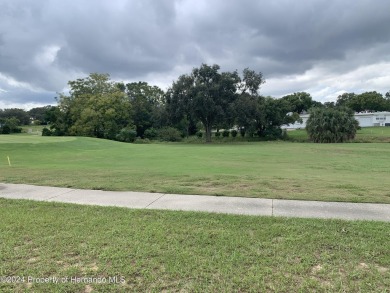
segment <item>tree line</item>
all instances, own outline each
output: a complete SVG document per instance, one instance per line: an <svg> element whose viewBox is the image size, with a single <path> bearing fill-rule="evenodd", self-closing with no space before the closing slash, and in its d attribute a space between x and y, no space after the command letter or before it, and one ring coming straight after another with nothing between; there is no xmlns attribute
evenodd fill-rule
<svg viewBox="0 0 390 293"><path fill-rule="evenodd" d="M6 125L14 130L21 124L29 124L31 120L38 124L48 125L43 135L67 135L86 136L131 142L138 138L158 139L176 141L184 137L193 135L204 136L206 141L210 142L213 136L219 136L222 129L229 135L228 130L234 128L233 135L247 136L268 139L276 139L282 136L281 125L296 122L300 114L312 108L337 108L346 107L354 111L390 111L390 92L383 96L376 92L368 92L358 95L351 93L340 95L335 103L321 103L313 100L309 93L297 92L277 99L260 95L260 89L265 80L262 73L247 68L240 73L236 71L221 72L220 66L203 64L198 68L194 68L190 73L182 75L165 91L156 86L143 82L124 83L112 81L108 74L92 73L87 77L68 82L70 90L68 94L60 94L57 98L57 106L38 107L27 111L20 109L8 109L0 110L0 123L2 130Z"/></svg>

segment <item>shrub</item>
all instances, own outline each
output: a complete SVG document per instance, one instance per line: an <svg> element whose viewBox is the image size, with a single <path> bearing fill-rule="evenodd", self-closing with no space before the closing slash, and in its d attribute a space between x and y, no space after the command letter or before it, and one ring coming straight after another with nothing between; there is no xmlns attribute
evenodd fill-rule
<svg viewBox="0 0 390 293"><path fill-rule="evenodd" d="M282 131L280 127L270 127L265 130L263 136L266 138L264 139L274 140L282 138Z"/></svg>
<svg viewBox="0 0 390 293"><path fill-rule="evenodd" d="M220 137L221 134L218 130L215 134L215 137Z"/></svg>
<svg viewBox="0 0 390 293"><path fill-rule="evenodd" d="M134 144L149 144L150 142L151 141L147 138L142 139L141 137L137 137L134 141Z"/></svg>
<svg viewBox="0 0 390 293"><path fill-rule="evenodd" d="M11 133L11 129L8 125L4 125L1 129L1 133L4 134L9 134Z"/></svg>
<svg viewBox="0 0 390 293"><path fill-rule="evenodd" d="M116 140L124 142L134 142L135 139L137 134L135 129L128 127L124 128L122 128L118 134L116 136Z"/></svg>
<svg viewBox="0 0 390 293"><path fill-rule="evenodd" d="M200 131L199 130L196 134L198 138L202 138L203 136L203 132Z"/></svg>
<svg viewBox="0 0 390 293"><path fill-rule="evenodd" d="M144 137L150 140L156 139L158 136L158 130L152 127L147 129L146 129L144 133Z"/></svg>
<svg viewBox="0 0 390 293"><path fill-rule="evenodd" d="M45 128L42 129L42 136L51 136L52 134L52 133L49 129L45 127Z"/></svg>
<svg viewBox="0 0 390 293"><path fill-rule="evenodd" d="M172 142L181 141L182 139L180 131L178 129L171 127L165 127L158 130L158 136L160 140L164 141L168 141Z"/></svg>
<svg viewBox="0 0 390 293"><path fill-rule="evenodd" d="M232 137L236 137L238 133L238 131L236 130L232 130L231 133Z"/></svg>
<svg viewBox="0 0 390 293"><path fill-rule="evenodd" d="M244 128L240 128L240 133L241 137L245 137L246 131L246 129Z"/></svg>
<svg viewBox="0 0 390 293"><path fill-rule="evenodd" d="M230 133L230 131L229 130L225 130L222 132L222 136L225 137L229 137Z"/></svg>
<svg viewBox="0 0 390 293"><path fill-rule="evenodd" d="M283 129L282 133L282 137L280 137L284 140L288 140L288 136L287 131L286 129Z"/></svg>
<svg viewBox="0 0 390 293"><path fill-rule="evenodd" d="M315 108L310 111L310 116L307 121L306 130L311 141L318 143L341 143L352 139L355 137L357 129L359 125L357 120L354 117L354 113L351 109L342 107L340 108Z"/></svg>

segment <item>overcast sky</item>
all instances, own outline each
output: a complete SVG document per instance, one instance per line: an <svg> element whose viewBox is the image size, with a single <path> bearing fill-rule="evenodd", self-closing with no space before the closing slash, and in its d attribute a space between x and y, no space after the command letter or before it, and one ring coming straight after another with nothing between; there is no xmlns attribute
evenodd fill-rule
<svg viewBox="0 0 390 293"><path fill-rule="evenodd" d="M16 107L27 108L55 103L56 92L65 92L69 80L85 77L92 72L109 73L112 79L125 82L144 81L166 89L182 74L186 74L203 63L220 65L222 71L242 70L247 67L262 72L267 82L261 87L261 94L277 97L300 91L308 91L317 102L334 101L342 92L353 92L358 93L375 90L383 94L390 90L390 0L384 0L177 0L0 0L0 108Z"/></svg>

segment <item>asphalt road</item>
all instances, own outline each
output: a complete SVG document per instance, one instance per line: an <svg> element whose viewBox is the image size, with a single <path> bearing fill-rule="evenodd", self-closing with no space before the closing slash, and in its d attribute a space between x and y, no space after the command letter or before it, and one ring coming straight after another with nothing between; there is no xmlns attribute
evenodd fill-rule
<svg viewBox="0 0 390 293"><path fill-rule="evenodd" d="M191 211L198 211L220 213L287 217L341 219L350 220L370 220L390 222L390 204L352 203L287 200L252 198L194 195L182 195L157 193L87 190L53 187L49 187L20 184L10 184L0 183L0 197L11 199L25 199L43 201L105 206L114 206L141 209L157 209Z"/></svg>

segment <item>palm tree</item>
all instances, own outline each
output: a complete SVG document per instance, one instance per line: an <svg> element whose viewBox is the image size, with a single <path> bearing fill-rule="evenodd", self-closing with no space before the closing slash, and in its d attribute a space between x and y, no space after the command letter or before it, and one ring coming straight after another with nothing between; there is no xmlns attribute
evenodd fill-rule
<svg viewBox="0 0 390 293"><path fill-rule="evenodd" d="M350 140L354 138L358 127L358 123L355 119L352 110L342 107L337 108L315 108L310 111L310 116L307 122L306 130L307 130L310 140L317 143L341 143Z"/></svg>

